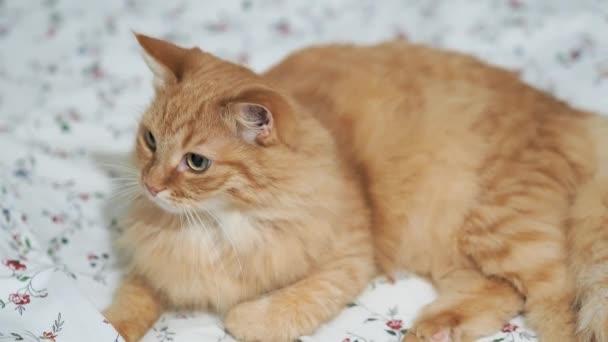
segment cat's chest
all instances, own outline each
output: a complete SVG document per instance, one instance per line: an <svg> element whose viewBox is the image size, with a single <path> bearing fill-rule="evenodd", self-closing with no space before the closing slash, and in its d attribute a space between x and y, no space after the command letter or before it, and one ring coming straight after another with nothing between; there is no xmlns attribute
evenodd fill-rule
<svg viewBox="0 0 608 342"><path fill-rule="evenodd" d="M185 272L183 276L198 276L198 273L219 267L227 275L234 274L240 265L231 262L232 258L239 259L240 253L248 253L249 249L259 240L260 232L250 218L236 213L228 213L220 212L205 214L192 214L182 220L179 228L160 235L155 243L167 246L158 250L162 256L176 265L182 265L195 272ZM167 272L180 272L179 268L166 269Z"/></svg>
<svg viewBox="0 0 608 342"><path fill-rule="evenodd" d="M221 310L225 306L238 301L244 296L248 296L250 292L242 276L243 267L255 267L242 257L260 240L259 230L251 219L237 213L216 212L207 214L192 214L182 218L179 228L163 231L145 246L140 246L137 259L139 268L144 270L152 285L166 297L173 305L181 307L215 308Z"/></svg>

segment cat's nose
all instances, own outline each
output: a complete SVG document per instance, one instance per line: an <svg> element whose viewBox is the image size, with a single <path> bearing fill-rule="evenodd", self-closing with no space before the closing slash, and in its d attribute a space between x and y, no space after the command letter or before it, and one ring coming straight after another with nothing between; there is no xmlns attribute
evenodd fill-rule
<svg viewBox="0 0 608 342"><path fill-rule="evenodd" d="M145 183L145 186L152 196L155 196L160 192L164 190L163 188L153 186L147 183Z"/></svg>

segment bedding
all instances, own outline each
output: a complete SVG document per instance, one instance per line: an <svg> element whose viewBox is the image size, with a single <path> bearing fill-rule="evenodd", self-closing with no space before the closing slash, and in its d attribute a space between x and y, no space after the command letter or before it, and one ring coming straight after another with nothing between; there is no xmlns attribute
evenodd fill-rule
<svg viewBox="0 0 608 342"><path fill-rule="evenodd" d="M122 231L118 218L128 198L119 174L124 173L125 157L132 146L138 115L143 111L153 92L151 76L141 58L132 30L168 39L184 45L194 45L261 72L294 49L311 44L341 41L369 43L390 39L406 39L473 54L489 62L516 71L526 81L578 107L608 114L608 0L556 1L493 0L489 1L453 0L320 1L252 0L214 2L143 0L102 1L57 0L29 1L0 1L0 220L0 341L123 341L99 311L109 304L120 277L120 257L110 241ZM373 342L400 340L422 306L435 298L431 285L413 275L401 274L393 284L382 278L374 280L362 295L346 307L340 315L301 341ZM195 312L166 313L146 336L143 342L233 341L216 316ZM484 341L536 341L534 332L526 328L523 318L516 318Z"/></svg>

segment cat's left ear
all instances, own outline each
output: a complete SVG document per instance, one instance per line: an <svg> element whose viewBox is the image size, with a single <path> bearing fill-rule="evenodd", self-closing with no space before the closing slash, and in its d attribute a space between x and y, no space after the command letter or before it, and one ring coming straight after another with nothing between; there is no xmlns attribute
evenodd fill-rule
<svg viewBox="0 0 608 342"><path fill-rule="evenodd" d="M154 75L154 85L158 88L168 85L174 84L180 81L185 72L187 59L189 54L196 50L183 48L169 42L144 35L138 33L134 33L137 40L143 49L145 61Z"/></svg>

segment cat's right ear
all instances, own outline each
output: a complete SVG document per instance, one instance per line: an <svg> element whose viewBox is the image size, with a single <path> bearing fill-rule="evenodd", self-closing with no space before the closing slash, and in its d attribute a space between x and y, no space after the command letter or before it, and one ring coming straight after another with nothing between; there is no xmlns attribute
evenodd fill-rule
<svg viewBox="0 0 608 342"><path fill-rule="evenodd" d="M187 55L194 49L189 49L183 48L169 42L144 35L138 33L134 33L136 38L143 50L143 56L146 63L154 75L154 81L155 87L159 88L179 82L183 76L185 70Z"/></svg>
<svg viewBox="0 0 608 342"><path fill-rule="evenodd" d="M236 114L236 118L238 126L238 133L244 140L250 143L257 142L264 146L275 144L277 138L276 136L275 125L273 115L268 108L262 105L254 103L241 102L239 103L233 103L229 105L230 111Z"/></svg>
<svg viewBox="0 0 608 342"><path fill-rule="evenodd" d="M289 146L295 146L298 137L297 126L297 120L293 112L293 109L287 98L277 92L265 87L259 86L254 87L242 90L238 95L233 98L227 106L229 111L236 120L237 125L236 129L241 138L250 143L256 143L262 146L272 146L280 141Z"/></svg>

